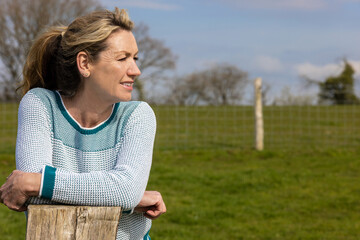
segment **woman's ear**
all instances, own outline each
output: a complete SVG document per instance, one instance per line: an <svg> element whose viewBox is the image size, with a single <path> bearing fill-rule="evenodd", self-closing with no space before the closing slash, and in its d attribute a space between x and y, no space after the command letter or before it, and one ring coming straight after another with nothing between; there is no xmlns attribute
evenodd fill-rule
<svg viewBox="0 0 360 240"><path fill-rule="evenodd" d="M86 52L82 51L77 54L77 64L78 70L81 75L86 78L90 76L90 68L89 63L90 65L90 60L88 54Z"/></svg>

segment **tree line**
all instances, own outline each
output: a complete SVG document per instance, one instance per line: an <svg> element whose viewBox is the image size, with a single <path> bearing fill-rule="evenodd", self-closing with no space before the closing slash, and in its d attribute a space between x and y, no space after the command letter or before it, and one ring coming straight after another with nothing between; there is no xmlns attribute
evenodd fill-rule
<svg viewBox="0 0 360 240"><path fill-rule="evenodd" d="M138 100L144 100L159 104L184 105L240 105L243 99L245 88L250 82L248 73L231 64L225 63L217 63L203 70L197 71L183 76L169 77L169 73L175 69L177 57L163 42L150 36L148 26L143 23L135 25L134 34L138 42L139 54L139 67L143 74L135 80L135 95ZM0 101L16 101L21 97L16 93L16 89L21 79L21 73L27 52L36 36L48 26L59 24L68 24L77 16L85 14L103 7L95 0L0 0L1 5L0 12L0 58L2 69L0 73ZM354 94L354 68L344 59L344 71L338 76L330 77L321 82L306 78L308 84L319 86L318 102L322 104L360 104L359 98ZM274 100L278 102L290 104L298 99L291 96L285 88L284 96ZM265 84L263 88L263 98L265 103L270 86ZM156 93L147 90L151 86L162 86Z"/></svg>

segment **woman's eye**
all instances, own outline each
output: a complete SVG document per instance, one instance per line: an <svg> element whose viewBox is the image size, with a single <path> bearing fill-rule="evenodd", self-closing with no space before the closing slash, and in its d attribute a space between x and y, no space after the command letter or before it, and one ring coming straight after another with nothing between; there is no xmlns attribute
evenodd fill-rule
<svg viewBox="0 0 360 240"><path fill-rule="evenodd" d="M137 61L138 61L138 57L134 57L134 60Z"/></svg>
<svg viewBox="0 0 360 240"><path fill-rule="evenodd" d="M126 57L118 59L118 61L124 61L128 58Z"/></svg>

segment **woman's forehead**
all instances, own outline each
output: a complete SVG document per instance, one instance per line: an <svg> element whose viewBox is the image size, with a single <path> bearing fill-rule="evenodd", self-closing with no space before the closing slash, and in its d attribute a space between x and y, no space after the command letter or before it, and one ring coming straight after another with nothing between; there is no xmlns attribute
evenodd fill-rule
<svg viewBox="0 0 360 240"><path fill-rule="evenodd" d="M108 49L114 52L130 52L137 51L137 44L134 36L131 31L121 30L116 32L115 32L110 35L106 42L107 42Z"/></svg>

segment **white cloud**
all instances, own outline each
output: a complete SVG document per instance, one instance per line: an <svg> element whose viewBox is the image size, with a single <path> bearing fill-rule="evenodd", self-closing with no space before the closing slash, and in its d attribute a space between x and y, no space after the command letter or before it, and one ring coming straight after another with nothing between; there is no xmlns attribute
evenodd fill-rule
<svg viewBox="0 0 360 240"><path fill-rule="evenodd" d="M178 9L182 8L179 5L164 3L160 1L156 1L138 0L126 0L120 2L122 8L123 7L134 7L141 8L158 10L162 10L169 11ZM111 6L115 4L116 2L117 1L105 0L101 0L101 1L103 4Z"/></svg>
<svg viewBox="0 0 360 240"><path fill-rule="evenodd" d="M278 59L268 56L259 56L255 58L254 63L256 69L264 72L269 73L281 72L284 68L283 64Z"/></svg>
<svg viewBox="0 0 360 240"><path fill-rule="evenodd" d="M306 63L300 64L295 66L295 69L298 75L303 76L309 77L311 79L323 81L325 79L330 76L335 76L340 74L343 69L344 64L343 62L340 64L328 64L320 66L311 64L312 63ZM356 61L351 60L347 61L351 64L355 71L355 78L359 78L360 76L360 61Z"/></svg>
<svg viewBox="0 0 360 240"><path fill-rule="evenodd" d="M356 78L360 78L360 60L358 61L351 61L350 59L349 63L351 64L355 71L355 76Z"/></svg>

